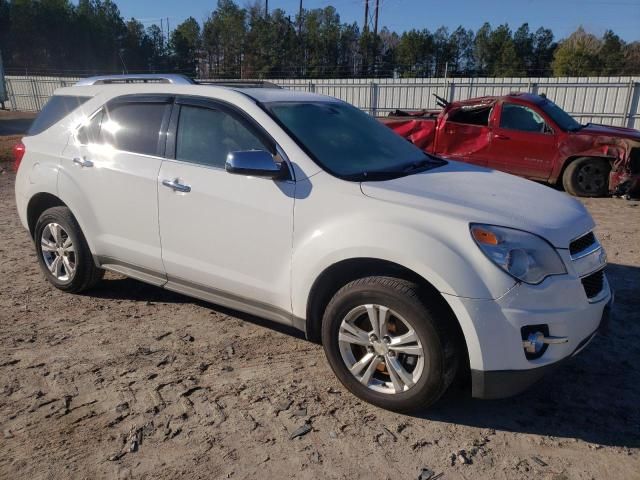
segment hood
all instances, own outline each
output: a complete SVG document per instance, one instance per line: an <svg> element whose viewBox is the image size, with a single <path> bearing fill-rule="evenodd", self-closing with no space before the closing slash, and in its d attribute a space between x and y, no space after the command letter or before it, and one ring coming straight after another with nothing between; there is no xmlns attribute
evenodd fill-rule
<svg viewBox="0 0 640 480"><path fill-rule="evenodd" d="M545 186L504 173L450 160L446 166L391 180L376 182L362 182L361 189L366 196L423 210L433 214L457 218L465 222L476 222L504 226L524 230L541 236L558 248L568 248L570 241L590 230L594 225L592 218L580 202L564 193Z"/></svg>
<svg viewBox="0 0 640 480"><path fill-rule="evenodd" d="M630 128L610 126L608 125L592 124L588 124L583 128L574 133L581 134L585 134L597 136L606 136L630 139L636 141L640 141L640 131Z"/></svg>

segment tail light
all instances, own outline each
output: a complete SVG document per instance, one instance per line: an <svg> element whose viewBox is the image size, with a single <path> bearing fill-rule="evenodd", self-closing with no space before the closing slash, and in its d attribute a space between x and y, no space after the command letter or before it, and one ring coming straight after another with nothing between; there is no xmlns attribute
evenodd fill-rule
<svg viewBox="0 0 640 480"><path fill-rule="evenodd" d="M18 169L26 151L26 147L20 140L19 142L15 144L13 148L14 164L14 171L18 172Z"/></svg>

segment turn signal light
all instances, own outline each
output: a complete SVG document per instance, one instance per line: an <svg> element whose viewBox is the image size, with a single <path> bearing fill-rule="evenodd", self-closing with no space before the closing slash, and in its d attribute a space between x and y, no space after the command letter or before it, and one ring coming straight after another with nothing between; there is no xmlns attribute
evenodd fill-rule
<svg viewBox="0 0 640 480"><path fill-rule="evenodd" d="M490 245L498 245L499 241L498 237L494 233L490 231L477 226L471 228L471 232L475 240L479 243Z"/></svg>

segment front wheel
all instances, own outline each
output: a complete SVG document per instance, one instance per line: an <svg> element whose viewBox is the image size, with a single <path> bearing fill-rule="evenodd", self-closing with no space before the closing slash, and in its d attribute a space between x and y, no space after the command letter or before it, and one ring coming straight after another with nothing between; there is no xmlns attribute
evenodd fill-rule
<svg viewBox="0 0 640 480"><path fill-rule="evenodd" d="M355 395L370 403L390 410L409 411L435 403L447 389L456 375L459 360L451 326L451 320L434 299L433 305L428 305L419 294L419 287L413 283L392 277L367 277L350 282L338 291L328 305L323 318L322 329L323 346L328 360L338 379Z"/></svg>
<svg viewBox="0 0 640 480"><path fill-rule="evenodd" d="M600 158L584 157L572 161L565 170L562 181L565 191L572 195L582 197L597 197L606 195L608 193L609 177L611 167L608 161Z"/></svg>

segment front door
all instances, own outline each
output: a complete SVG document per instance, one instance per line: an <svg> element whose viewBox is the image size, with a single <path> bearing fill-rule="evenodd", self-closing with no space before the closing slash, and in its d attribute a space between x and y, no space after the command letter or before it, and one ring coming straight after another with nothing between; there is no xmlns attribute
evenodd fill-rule
<svg viewBox="0 0 640 480"><path fill-rule="evenodd" d="M290 273L295 182L288 180L274 180L226 173L225 163L228 153L235 151L266 150L275 155L275 143L242 115L225 105L207 101L179 99L172 115L170 132L167 156L172 158L163 161L159 177L159 204L162 257L169 282L165 287L220 304L265 316L287 323L291 320Z"/></svg>
<svg viewBox="0 0 640 480"><path fill-rule="evenodd" d="M492 131L491 145L489 151L489 167L528 178L544 180L548 179L551 173L557 153L556 137L552 129L541 115L533 109L523 105L508 103L503 103L499 117Z"/></svg>

